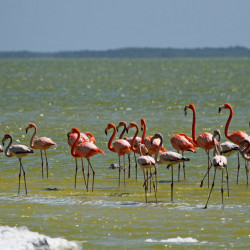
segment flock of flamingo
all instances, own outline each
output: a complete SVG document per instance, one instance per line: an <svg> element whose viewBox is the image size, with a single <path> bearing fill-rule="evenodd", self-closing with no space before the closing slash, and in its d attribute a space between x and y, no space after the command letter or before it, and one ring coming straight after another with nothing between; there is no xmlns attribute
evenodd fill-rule
<svg viewBox="0 0 250 250"><path fill-rule="evenodd" d="M163 137L159 132L152 136L146 136L146 123L145 119L141 119L142 138L138 137L139 129L138 125L133 121L127 126L126 122L122 121L116 127L113 123L109 123L105 129L106 136L109 130L113 131L108 143L108 149L118 155L118 165L119 175L118 184L120 187L121 177L121 172L123 169L124 177L123 181L125 186L125 155L128 155L128 176L130 179L130 153L134 153L135 162L136 178L137 180L137 162L143 171L144 177L143 186L145 190L145 200L147 204L149 186L153 185L156 204L157 202L157 164L167 165L167 169L171 167L171 201L173 201L173 188L174 184L173 177L173 166L178 164L178 181L180 177L180 163L183 163L183 171L185 180L185 161L191 160L183 155L185 151L196 152L196 147L204 149L207 155L207 171L200 185L202 188L204 179L208 177L208 188L209 186L209 173L212 166L214 166L214 177L205 207L206 209L214 186L216 174L216 170L222 170L221 188L222 200L223 205L223 176L224 168L226 172L227 190L229 198L229 186L227 166L227 157L238 151L238 160L237 185L238 181L240 166L240 154L245 160L245 164L247 184L248 186L248 161L250 161L250 137L243 131L235 131L231 134L228 133L229 126L233 115L233 110L230 104L226 103L218 108L220 113L224 109L228 109L230 113L226 123L224 132L226 137L229 141L222 143L220 142L221 134L219 130L215 130L213 134L205 132L196 137L196 112L193 104L184 107L185 115L188 109L192 110L193 114L192 131L192 138L184 133L175 134L171 137L170 141L173 147L177 152L169 151L163 146ZM81 158L83 177L87 192L88 188L90 173L90 169L92 172L92 192L94 188L95 171L90 161L91 157L99 153L104 154L104 152L95 145L95 139L92 133L81 133L77 128L73 128L67 133L68 143L71 149L71 154L75 159L76 166L75 171L75 189L76 185L78 167L77 158ZM26 133L33 127L34 131L30 141L30 148L24 145L12 145L13 137L9 134L5 134L2 140L3 147L5 142L9 138L9 142L4 151L7 157L17 156L20 165L19 176L18 195L20 192L20 182L21 174L23 173L26 195L27 191L25 172L21 159L31 153L33 153L33 149L39 149L41 154L42 178L44 177L43 168L44 163L43 156L43 150L45 155L46 165L46 173L48 179L48 163L46 150L57 144L47 137L40 137L34 140L37 130L35 123L30 123L26 129ZM133 137L124 137L124 133L131 129L135 129L135 133ZM83 158L87 159L88 165L87 178L84 171ZM118 140L113 141L120 127L123 128ZM213 153L214 157L210 158L210 149L214 149ZM4 152L2 146L0 146L0 152ZM123 156L123 165L121 165L121 156ZM136 160L136 154L140 155ZM214 139L218 136L218 140Z"/></svg>

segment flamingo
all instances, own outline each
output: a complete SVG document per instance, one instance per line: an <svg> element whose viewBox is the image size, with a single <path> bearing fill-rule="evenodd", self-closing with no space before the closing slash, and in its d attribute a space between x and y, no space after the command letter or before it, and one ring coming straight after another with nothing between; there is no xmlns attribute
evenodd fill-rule
<svg viewBox="0 0 250 250"><path fill-rule="evenodd" d="M250 147L250 139L245 139L241 141L239 149L242 156L246 161L250 161L249 153ZM243 146L246 144L247 144L244 149Z"/></svg>
<svg viewBox="0 0 250 250"><path fill-rule="evenodd" d="M3 148L0 144L0 153L4 152L3 151Z"/></svg>
<svg viewBox="0 0 250 250"><path fill-rule="evenodd" d="M88 164L91 168L93 177L92 186L92 193L94 189L94 180L95 172L90 162L90 158L95 155L99 153L105 155L105 153L95 145L92 142L86 141L79 144L78 143L79 140L81 135L80 136L80 131L76 128L72 128L70 133L77 133L77 137L72 147L71 148L71 153L73 157L82 157L87 159L88 163ZM88 181L87 182L87 192L88 190ZM88 174L88 178L89 180L89 172Z"/></svg>
<svg viewBox="0 0 250 250"><path fill-rule="evenodd" d="M33 123L29 123L28 127L26 127L26 134L27 134L29 129L34 128L34 132L31 138L30 143L30 147L33 149L39 149L41 154L42 168L42 178L44 178L43 169L43 159L42 150L44 150L46 161L47 179L48 177L48 162L46 154L46 150L53 146L57 146L58 145L49 138L47 137L41 137L37 138L33 143L33 140L36 134L37 130L37 128L35 124Z"/></svg>
<svg viewBox="0 0 250 250"><path fill-rule="evenodd" d="M141 130L143 131L141 143L143 144L147 147L148 153L150 156L155 155L157 151L160 144L160 140L156 138L151 144L151 140L152 136L147 136L145 139L146 129L146 121L143 117L141 120ZM167 151L165 147L162 144L161 149L161 150L165 152Z"/></svg>
<svg viewBox="0 0 250 250"><path fill-rule="evenodd" d="M158 161L158 156L163 143L163 138L161 134L160 133L156 133L151 139L152 144L155 139L160 139L160 143L156 153L155 156L155 160L156 164L164 164L168 165L167 168L171 167L171 174L172 178L171 185L171 200L173 203L173 184L174 186L173 177L173 166L180 163L181 162L185 161L189 161L190 159L183 156L182 155L172 151L168 151L161 153L159 157L160 157Z"/></svg>
<svg viewBox="0 0 250 250"><path fill-rule="evenodd" d="M147 200L148 182L148 170L152 171L150 170L153 168L155 168L155 173L154 171L155 176L155 180L156 180L156 176L157 172L156 168L155 159L152 157L148 155L148 151L145 145L144 144L140 144L139 146L140 156L137 160L138 163L143 171L144 175L144 179L145 193L145 200L147 204ZM156 202L157 204L156 189L153 181L153 185L155 192L155 196ZM147 155L143 155L142 151L142 147L146 154ZM146 172L147 179L146 180L145 174L145 170Z"/></svg>
<svg viewBox="0 0 250 250"><path fill-rule="evenodd" d="M230 113L227 121L225 127L224 132L227 139L238 145L240 145L240 142L245 139L249 138L245 131L234 131L230 136L228 132L229 126L233 116L233 110L230 104L226 103L225 104L220 106L219 109L219 113L220 113L222 109L229 109ZM237 179L237 183L238 185L238 181L240 166L239 151L238 154L238 164ZM248 170L247 165L245 165L247 182L247 187L248 185Z"/></svg>
<svg viewBox="0 0 250 250"><path fill-rule="evenodd" d="M8 134L5 134L2 140L2 144L4 145L5 140L10 139L10 141L8 145L5 150L5 154L7 157L11 157L15 156L18 158L20 165L19 175L19 179L18 194L20 193L20 186L21 170L22 170L24 178L25 187L26 193L27 195L27 190L25 172L24 167L23 167L21 159L31 153L33 153L33 150L24 145L19 145L21 144L16 145L12 145L13 139L12 135ZM8 151L9 149L9 153Z"/></svg>
<svg viewBox="0 0 250 250"><path fill-rule="evenodd" d="M112 143L112 142L116 134L116 128L114 124L113 123L109 123L105 129L106 136L109 129L113 129L113 133L110 138L108 144L108 146L109 150L118 154L119 162L119 180L118 184L120 188L120 177L121 167L120 160L120 156L123 156L124 162L124 186L125 184L125 154L129 154L131 151L131 146L129 142L127 140L123 139L118 139L113 142L113 146Z"/></svg>
<svg viewBox="0 0 250 250"><path fill-rule="evenodd" d="M192 138L194 143L199 147L205 150L207 154L208 158L208 165L207 169L208 177L208 188L209 186L209 173L210 165L209 163L211 162L209 154L209 151L214 148L216 140L213 140L213 135L210 133L205 132L201 133L196 139L195 131L196 121L196 112L195 108L193 104L188 105L190 106L185 106L184 110L186 115L187 113L187 109L191 109L193 111L193 115L192 132ZM203 184L203 182L202 182L200 186L204 185Z"/></svg>
<svg viewBox="0 0 250 250"><path fill-rule="evenodd" d="M217 136L219 136L218 142L215 142L214 158L212 159L212 163L214 167L214 177L210 192L205 206L204 209L206 209L213 189L214 188L216 172L217 169L222 170L221 190L222 198L222 205L224 205L223 198L223 173L224 169L226 169L227 175L227 180L228 198L229 196L229 188L228 175L227 164L227 160L225 156L221 155L220 154L220 153L222 150L220 146L220 141L221 135L219 130L215 130L214 132L213 139Z"/></svg>
<svg viewBox="0 0 250 250"><path fill-rule="evenodd" d="M85 133L80 133L80 138L78 142L78 144L83 143L81 142L86 142L90 141L94 143L95 143L95 139L92 133L91 132L87 132L84 134ZM76 190L76 185L77 173L78 169L77 158L81 158L82 166L82 170L85 186L87 188L86 178L85 177L83 161L82 157L78 156L75 157L75 161L76 165L75 172L75 188ZM68 140L68 142L67 140L69 146L72 147L74 143L77 138L77 133L72 133L68 132L67 134ZM88 176L89 174L89 168L88 170ZM90 139L87 137L90 136Z"/></svg>
<svg viewBox="0 0 250 250"><path fill-rule="evenodd" d="M220 143L221 150L220 154L225 156L229 156L239 151L239 146L229 141L225 141L227 142Z"/></svg>
<svg viewBox="0 0 250 250"><path fill-rule="evenodd" d="M184 156L184 151L190 151L196 153L195 145L193 142L192 138L188 137L185 133L178 133L180 134L176 134L171 137L170 141L174 149L179 153L179 151L182 151L182 155ZM180 172L180 165L179 163L178 170L178 180L179 182ZM185 162L183 162L184 179L185 181Z"/></svg>
<svg viewBox="0 0 250 250"><path fill-rule="evenodd" d="M120 135L119 139L123 139L127 140L130 144L131 146L132 144L133 137L123 137L123 135L127 129L127 125L126 122L123 121L122 120L116 128L118 132L119 127L122 127L123 125L124 128L121 134ZM136 154L140 154L139 152L139 148L138 146L141 142L141 138L137 136L135 140L135 145L134 145L135 147L133 152L134 152L135 165L136 173L136 181L137 179L137 165ZM130 154L128 154L129 160L129 171L128 176L130 179Z"/></svg>

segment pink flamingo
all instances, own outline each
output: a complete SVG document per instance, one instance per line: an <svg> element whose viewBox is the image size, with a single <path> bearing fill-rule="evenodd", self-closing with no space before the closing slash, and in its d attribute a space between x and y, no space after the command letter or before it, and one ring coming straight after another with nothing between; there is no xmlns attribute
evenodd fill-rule
<svg viewBox="0 0 250 250"><path fill-rule="evenodd" d="M242 156L246 161L250 161L250 156L249 158L250 150L250 138L246 139L245 139L240 142L240 145L239 150ZM246 147L245 145L246 143Z"/></svg>
<svg viewBox="0 0 250 250"><path fill-rule="evenodd" d="M94 180L95 172L90 162L90 158L95 155L99 153L103 154L104 155L105 153L95 145L92 142L86 141L79 144L78 143L79 139L80 141L80 131L76 128L72 128L71 131L71 133L77 133L77 137L72 147L71 148L71 153L73 157L82 157L87 159L88 163L88 164L91 168L93 177L92 186L92 191L93 193L94 185ZM87 192L88 190L88 180L87 181ZM88 178L89 180L89 172L88 174Z"/></svg>
<svg viewBox="0 0 250 250"><path fill-rule="evenodd" d="M195 108L193 104L188 105L190 106L185 106L184 110L186 115L186 113L187 109L191 109L193 111L193 115L192 132L192 137L194 144L203 149L206 151L208 158L208 165L207 169L208 177L208 188L209 186L209 173L210 165L209 163L211 162L209 154L209 151L214 148L216 140L213 140L213 135L210 133L204 132L199 135L196 140L195 130L196 122L196 112ZM204 178L203 179L200 186L202 187Z"/></svg>
<svg viewBox="0 0 250 250"><path fill-rule="evenodd" d="M91 132L87 132L84 134L85 133L80 133L80 138L78 142L78 144L82 143L83 142L90 142L88 141L95 143L95 139L92 133ZM82 157L76 155L75 160L76 165L75 172L75 188L76 190L76 185L77 173L78 169L77 158L81 158L82 166L82 170L85 186L87 189L87 185L85 175L83 161ZM67 140L69 146L72 147L74 143L77 138L77 133L72 133L68 132L67 134L68 140L68 142ZM88 169L88 176L89 174L89 167ZM89 135L90 139L88 137Z"/></svg>
<svg viewBox="0 0 250 250"><path fill-rule="evenodd" d="M210 192L205 206L204 209L206 209L213 189L214 188L216 172L217 169L222 170L221 188L222 200L222 205L224 205L223 198L223 173L224 169L226 169L227 175L227 180L228 198L229 196L229 187L228 174L227 165L227 161L226 157L220 154L222 150L222 149L220 146L220 141L221 135L219 130L215 130L214 132L213 139L217 136L219 137L218 142L215 141L214 159L213 157L212 162L212 163L214 167L214 177Z"/></svg>
<svg viewBox="0 0 250 250"><path fill-rule="evenodd" d="M163 143L163 137L160 133L156 133L151 139L152 144L154 140L158 138L159 140L160 138L160 143L156 153L155 156L155 160L156 164L164 164L168 165L167 168L171 167L171 174L172 178L171 185L171 201L173 201L173 184L174 186L173 177L173 166L180 163L181 162L185 161L189 161L190 159L183 156L182 155L175 152L171 151L162 152L159 157L159 161L158 158L158 156Z"/></svg>
<svg viewBox="0 0 250 250"><path fill-rule="evenodd" d="M127 140L130 144L131 146L132 144L133 137L123 137L124 134L127 129L127 125L126 122L122 121L121 121L117 127L117 132L120 126L121 127L123 126L124 128L121 134L120 135L119 139L123 139ZM135 166L136 174L136 181L137 179L137 165L136 154L139 154L139 145L141 142L141 138L137 136L135 140L135 145L133 146L135 146L133 151L134 153ZM128 154L129 164L128 178L130 178L130 154Z"/></svg>
<svg viewBox="0 0 250 250"><path fill-rule="evenodd" d="M219 107L219 113L220 113L222 109L229 109L230 113L228 118L227 123L226 123L224 132L227 139L238 145L240 145L240 142L243 140L248 138L249 137L246 133L245 131L234 131L230 136L228 132L229 126L233 116L233 110L230 104L226 103L225 104ZM238 185L238 181L240 166L239 151L238 154L238 166L237 179L237 183ZM247 165L245 165L247 181L247 186L248 184L248 170Z"/></svg>
<svg viewBox="0 0 250 250"><path fill-rule="evenodd" d="M157 151L160 144L160 139L155 138L155 139L151 144L151 140L152 136L147 136L145 139L146 129L146 121L143 117L141 120L141 130L143 131L141 143L146 145L145 146L147 147L148 153L150 156L155 155ZM162 144L161 149L163 152L167 151L165 147Z"/></svg>
<svg viewBox="0 0 250 250"><path fill-rule="evenodd" d="M192 138L188 137L185 133L178 133L180 134L176 134L171 137L170 141L174 149L179 153L179 151L182 151L182 155L184 156L184 151L190 151L196 153L195 145L193 142ZM180 165L179 163L178 170L178 180L179 182L180 172ZM184 179L185 181L185 162L183 162Z"/></svg>
<svg viewBox="0 0 250 250"><path fill-rule="evenodd" d="M12 135L8 134L5 134L2 140L2 144L4 145L5 140L10 139L10 141L8 145L5 150L5 154L7 157L11 157L15 156L18 158L20 165L19 176L19 180L18 195L20 192L20 186L21 170L22 170L24 178L25 187L26 193L27 195L27 189L26 182L25 171L21 161L22 157L24 157L31 153L33 153L33 150L24 145L19 145L21 144L16 145L12 145L13 140ZM9 149L9 153L8 151Z"/></svg>
<svg viewBox="0 0 250 250"><path fill-rule="evenodd" d="M112 143L112 142L116 134L116 128L114 124L113 123L109 123L106 128L105 131L106 136L109 129L113 129L113 133L110 138L108 144L108 146L109 150L118 154L119 162L119 180L118 184L120 188L120 177L121 167L120 160L120 156L123 156L124 162L124 186L125 184L125 154L129 154L131 151L131 147L130 143L126 140L122 139L118 139L113 142L113 146Z"/></svg>
<svg viewBox="0 0 250 250"><path fill-rule="evenodd" d="M44 150L46 161L47 179L48 177L48 162L46 154L46 150L53 146L57 146L58 145L49 138L47 137L41 137L37 138L33 143L33 140L36 134L37 130L37 128L35 124L33 123L29 123L28 127L26 127L26 134L27 134L29 129L34 128L34 132L31 138L30 143L30 147L33 149L39 149L41 153L42 169L42 178L44 177L43 172L43 159L42 150Z"/></svg>

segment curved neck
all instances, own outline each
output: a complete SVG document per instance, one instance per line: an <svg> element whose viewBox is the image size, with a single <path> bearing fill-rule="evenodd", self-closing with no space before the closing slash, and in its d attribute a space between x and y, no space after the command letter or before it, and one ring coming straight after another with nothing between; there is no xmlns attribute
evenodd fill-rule
<svg viewBox="0 0 250 250"><path fill-rule="evenodd" d="M248 145L243 149L245 150L240 151L242 155L245 160L250 161L250 158L247 153L250 147L250 142L246 140L245 143Z"/></svg>
<svg viewBox="0 0 250 250"><path fill-rule="evenodd" d="M161 135L160 134L158 138L160 139L160 143L156 153L155 156L155 161L156 163L160 163L160 159L159 161L158 158L159 152L163 144L163 139Z"/></svg>
<svg viewBox="0 0 250 250"><path fill-rule="evenodd" d="M197 144L196 133L195 128L196 130L196 111L194 107L192 109L193 113L193 117L192 128L192 137L195 144Z"/></svg>
<svg viewBox="0 0 250 250"><path fill-rule="evenodd" d="M124 134L126 130L126 125L124 123L124 127L119 137L119 139L122 139Z"/></svg>
<svg viewBox="0 0 250 250"><path fill-rule="evenodd" d="M30 143L30 147L33 148L34 148L34 142L33 141L35 136L37 132L37 127L35 126L33 126L34 130L34 132L31 138Z"/></svg>
<svg viewBox="0 0 250 250"><path fill-rule="evenodd" d="M8 151L9 149L12 144L13 140L12 136L10 134L8 138L10 139L10 141L4 152L7 157L11 157L10 151L9 153Z"/></svg>
<svg viewBox="0 0 250 250"><path fill-rule="evenodd" d="M72 147L71 148L71 154L73 157L77 157L77 154L75 152L75 148L78 143L78 142L80 138L80 131L76 131L77 135L77 137Z"/></svg>
<svg viewBox="0 0 250 250"><path fill-rule="evenodd" d="M138 126L136 124L135 128L136 126L136 132L133 138L131 143L132 147L132 151L136 151L136 148L134 146L136 138L138 134L139 130Z"/></svg>
<svg viewBox="0 0 250 250"><path fill-rule="evenodd" d="M228 132L229 126L230 123L233 116L233 110L231 106L227 108L230 110L230 113L226 124L224 132L226 137L227 137L227 139L231 140L229 139L230 137L230 136Z"/></svg>
<svg viewBox="0 0 250 250"><path fill-rule="evenodd" d="M115 152L115 150L113 146L112 147L112 142L116 134L116 128L113 124L112 126L113 130L113 133L109 140L108 145L109 150L113 152Z"/></svg>
<svg viewBox="0 0 250 250"><path fill-rule="evenodd" d="M143 130L142 138L141 143L144 144L145 137L146 131L146 122L143 118L142 120L141 127Z"/></svg>

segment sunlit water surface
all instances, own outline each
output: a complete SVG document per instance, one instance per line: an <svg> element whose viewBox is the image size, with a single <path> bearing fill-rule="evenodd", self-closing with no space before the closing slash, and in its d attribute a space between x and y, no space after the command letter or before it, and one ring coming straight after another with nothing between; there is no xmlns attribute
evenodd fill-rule
<svg viewBox="0 0 250 250"><path fill-rule="evenodd" d="M132 163L131 178L126 180L126 186L122 185L118 189L118 170L109 169L110 163L118 163L118 156L108 150L107 145L111 132L106 137L104 130L109 122L118 125L119 121L133 122L140 124L140 119L145 118L147 122L147 136L159 132L164 136L164 144L167 149L173 150L169 140L172 134L184 132L191 136L192 111L184 116L184 106L193 103L197 111L197 134L204 131L212 133L214 129L220 129L223 135L222 141L226 140L224 133L224 126L229 114L228 110L222 110L222 114L218 114L218 107L228 101L235 111L228 133L244 129L249 135L250 75L250 59L98 59L50 60L0 60L0 109L1 113L0 124L1 135L12 133L15 142L28 145L32 132L24 133L28 123L33 122L38 126L37 136L46 136L52 138L58 146L47 151L49 162L49 179L41 179L41 164L39 150L22 161L26 172L28 195L24 192L23 178L21 184L21 194L17 195L19 164L17 158L8 158L0 154L0 224L13 227L26 226L29 230L54 237L61 237L71 241L78 241L83 248L135 249L177 247L181 249L250 248L250 225L249 212L250 206L249 191L246 187L246 178L243 160L241 158L240 183L236 186L237 154L228 157L230 188L230 198L224 193L224 207L221 203L221 175L218 170L214 190L207 209L203 209L209 193L206 180L203 188L198 187L207 167L207 158L203 150L198 149L196 154L185 153L191 160L186 165L186 181L181 171L181 180L177 182L177 166L175 166L174 203L171 202L170 189L171 171L162 166L158 168L158 201L156 205L153 192L148 197L149 204L145 204L142 173L139 169L137 182L135 178L134 160ZM78 175L77 189L74 189L75 162L68 147L66 133L73 127L77 127L83 132L91 131L96 139L96 145L106 153L105 157L99 154L90 159L96 172L94 192L86 192L80 169Z"/></svg>

